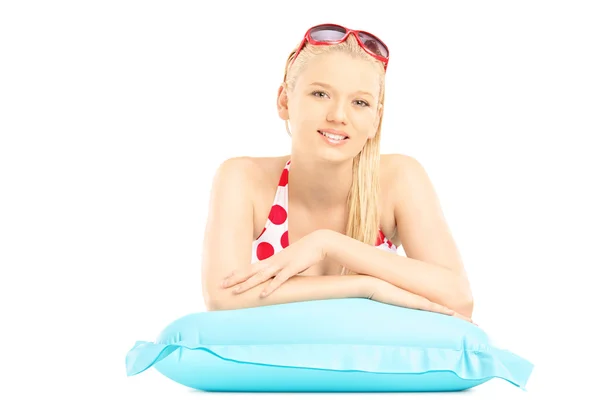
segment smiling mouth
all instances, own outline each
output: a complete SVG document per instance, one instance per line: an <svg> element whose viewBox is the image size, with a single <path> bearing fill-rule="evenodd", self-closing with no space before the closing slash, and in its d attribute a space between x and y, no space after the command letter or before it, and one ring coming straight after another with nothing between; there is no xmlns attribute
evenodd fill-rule
<svg viewBox="0 0 600 400"><path fill-rule="evenodd" d="M336 141L340 141L340 142L348 139L348 137L343 135L335 135L327 132L323 132L319 130L317 132L323 136L331 140Z"/></svg>

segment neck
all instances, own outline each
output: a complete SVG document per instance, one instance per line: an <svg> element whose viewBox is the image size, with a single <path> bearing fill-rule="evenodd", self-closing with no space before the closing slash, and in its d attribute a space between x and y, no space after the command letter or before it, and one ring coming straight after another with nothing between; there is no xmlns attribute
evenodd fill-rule
<svg viewBox="0 0 600 400"><path fill-rule="evenodd" d="M314 160L303 157L295 158L292 153L289 177L289 196L296 203L300 204L308 209L321 210L341 207L345 207L346 205L352 182L352 171L353 159L338 163L321 160Z"/></svg>

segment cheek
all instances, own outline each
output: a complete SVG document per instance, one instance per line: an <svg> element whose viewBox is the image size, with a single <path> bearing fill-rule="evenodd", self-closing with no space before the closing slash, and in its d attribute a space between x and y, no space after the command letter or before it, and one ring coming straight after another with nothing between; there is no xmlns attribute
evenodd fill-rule
<svg viewBox="0 0 600 400"><path fill-rule="evenodd" d="M356 130L362 135L367 135L372 134L375 128L376 123L376 119L374 113L366 111L357 114L353 122Z"/></svg>
<svg viewBox="0 0 600 400"><path fill-rule="evenodd" d="M290 118L298 128L303 127L313 129L323 122L326 117L326 109L315 102L301 102L294 104L293 108L290 108Z"/></svg>

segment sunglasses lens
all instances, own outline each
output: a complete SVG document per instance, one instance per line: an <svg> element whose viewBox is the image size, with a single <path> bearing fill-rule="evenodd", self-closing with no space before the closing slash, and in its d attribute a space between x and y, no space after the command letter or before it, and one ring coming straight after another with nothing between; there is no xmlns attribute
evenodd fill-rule
<svg viewBox="0 0 600 400"><path fill-rule="evenodd" d="M360 39L366 48L373 53L386 58L390 55L385 44L375 37L369 34L364 32L360 32L359 35Z"/></svg>
<svg viewBox="0 0 600 400"><path fill-rule="evenodd" d="M337 41L343 38L346 32L344 28L333 25L322 25L312 29L310 32L311 39L316 41L323 42Z"/></svg>

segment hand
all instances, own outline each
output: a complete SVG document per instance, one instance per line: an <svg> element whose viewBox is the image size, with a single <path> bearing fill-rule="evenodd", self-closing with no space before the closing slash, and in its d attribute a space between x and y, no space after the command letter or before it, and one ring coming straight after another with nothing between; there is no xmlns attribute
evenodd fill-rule
<svg viewBox="0 0 600 400"><path fill-rule="evenodd" d="M293 276L302 273L307 269L323 260L326 255L324 248L324 243L326 239L325 234L321 231L314 231L276 254L266 259L253 264L249 268L242 270L235 270L223 280L222 287L226 288L237 285L233 292L237 294L244 292L272 278L273 278L263 291L260 296L265 297L269 295L286 281Z"/></svg>
<svg viewBox="0 0 600 400"><path fill-rule="evenodd" d="M431 301L424 297L405 290L394 285L386 281L377 278L373 278L367 286L365 297L379 302L402 307L427 311L434 312L456 317L464 320L473 323L472 319L466 316L460 314L446 307Z"/></svg>

